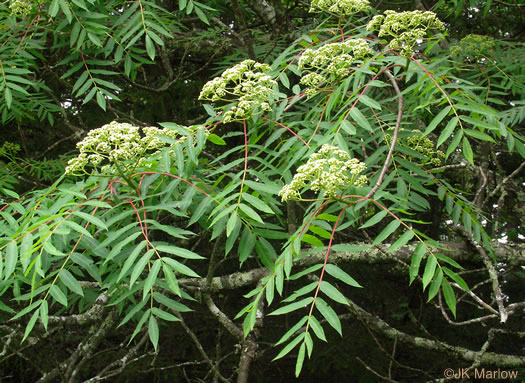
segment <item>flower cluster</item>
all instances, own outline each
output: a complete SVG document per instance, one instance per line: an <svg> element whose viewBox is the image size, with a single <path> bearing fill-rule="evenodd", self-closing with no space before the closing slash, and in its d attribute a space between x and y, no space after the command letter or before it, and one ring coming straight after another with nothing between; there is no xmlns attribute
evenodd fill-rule
<svg viewBox="0 0 525 383"><path fill-rule="evenodd" d="M274 92L273 88L277 86L277 82L267 74L271 69L269 65L256 62L252 60L246 60L224 71L220 77L217 77L205 84L199 96L200 100L236 102L236 105L226 111L223 117L224 122L244 120L261 110L270 111L269 99Z"/></svg>
<svg viewBox="0 0 525 383"><path fill-rule="evenodd" d="M78 175L87 174L86 166L90 166L96 169L106 161L110 163L102 166L101 170L104 171L108 169L112 163L117 163L120 168L127 171L134 167L141 165L146 161L145 154L153 154L169 144L163 141L158 137L163 136L175 140L179 143L186 141L186 136L180 137L176 130L162 129L154 127L146 127L141 129L130 124L113 121L97 129L91 130L84 139L77 144L80 153L77 157L70 160L65 170L65 174ZM190 131L199 127L190 127ZM140 134L142 129L143 136Z"/></svg>
<svg viewBox="0 0 525 383"><path fill-rule="evenodd" d="M16 16L24 16L29 14L32 10L34 5L31 1L27 0L13 0L9 6L9 7L11 11L11 15Z"/></svg>
<svg viewBox="0 0 525 383"><path fill-rule="evenodd" d="M425 165L429 164L432 166L440 166L445 158L445 153L434 148L434 142L426 136L416 133L422 133L417 129L412 131L415 135L400 138L397 143L398 145L406 147L421 154L424 158L418 158L421 165ZM392 140L391 135L387 134L385 137L388 144L390 144ZM409 161L415 162L415 157L407 156Z"/></svg>
<svg viewBox="0 0 525 383"><path fill-rule="evenodd" d="M364 60L373 54L372 50L364 39L350 39L343 42L326 44L317 49L308 49L304 51L298 63L299 70L309 72L301 78L300 83L307 86L305 93L309 96L313 95L322 84L340 80L350 73L352 64L357 60Z"/></svg>
<svg viewBox="0 0 525 383"><path fill-rule="evenodd" d="M366 11L370 9L369 0L313 0L310 8L309 12L320 12L322 11L342 16L347 16Z"/></svg>
<svg viewBox="0 0 525 383"><path fill-rule="evenodd" d="M6 141L5 141L1 147L0 148L0 157L4 157L10 159L8 160L14 161L18 152L21 150L20 145Z"/></svg>
<svg viewBox="0 0 525 383"><path fill-rule="evenodd" d="M460 56L467 59L472 60L477 60L489 54L491 50L495 47L495 42L493 38L489 36L480 35L474 34L470 34L460 40L459 44L451 47L450 51L452 55L456 56Z"/></svg>
<svg viewBox="0 0 525 383"><path fill-rule="evenodd" d="M436 29L442 31L446 28L444 25L437 17L435 13L428 11L424 12L420 11L413 11L397 12L390 10L386 10L384 16L380 15L374 16L367 26L367 30L373 30L378 31L378 37L388 37L392 38L389 44L392 49L401 48L401 54L408 57L412 56L414 47L426 36L429 29Z"/></svg>
<svg viewBox="0 0 525 383"><path fill-rule="evenodd" d="M306 164L299 167L290 184L284 186L279 194L283 201L290 200L297 200L301 199L300 192L310 181L310 189L316 192L324 191L328 197L334 197L338 190L343 190L352 185L359 187L364 185L367 181L367 177L363 175L359 176L366 168L365 164L354 158L351 158L348 153L336 147L325 144L321 148L317 153L312 154Z"/></svg>

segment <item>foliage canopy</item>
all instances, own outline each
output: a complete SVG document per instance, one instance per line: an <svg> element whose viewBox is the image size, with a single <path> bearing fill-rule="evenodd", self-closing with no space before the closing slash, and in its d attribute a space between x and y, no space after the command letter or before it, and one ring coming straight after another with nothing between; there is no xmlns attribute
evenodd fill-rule
<svg viewBox="0 0 525 383"><path fill-rule="evenodd" d="M501 11L497 4L478 9L476 1L450 10L448 2L437 2L434 12L424 10L376 10L365 0L313 1L310 8L287 1L232 3L233 17L224 2L179 1L174 3L66 0L39 1L17 0L0 4L0 120L11 141L1 147L0 269L0 317L5 345L0 360L7 360L24 342L32 345L66 327L91 326L73 354L58 357L58 366L41 366L40 381L105 379L130 367L132 362L115 362L93 374L81 366L92 358L105 338L118 335L123 358L131 360L151 343L151 355L159 355L176 325L193 341L215 380L228 381L218 363L210 359L191 326L191 314L207 311L242 346L237 368L224 369L241 382L249 381L251 361L257 359L265 341L274 343L273 361L292 355L298 377L322 342L337 343L331 332L344 336L345 311L385 337L415 346L442 352L470 366L491 365L503 368L524 368L521 351L487 351L496 333L524 337L518 319L525 305L522 290L501 288L522 281L525 250L502 251L498 240L523 241L525 195L522 190L525 164L523 43L504 30L488 35L461 32L460 16L477 11L488 18ZM418 342L429 333L418 321L407 327L387 324L373 306L362 308L354 297L373 293L383 272L374 265L397 263L392 272L412 287L445 324L463 326L490 325L485 346L459 344L453 351L446 339ZM52 143L43 148L26 137L30 129L44 129ZM230 307L217 301L231 289L238 295ZM458 243L467 243L466 252L479 258L461 257L453 250ZM419 370L418 379L441 377L442 372ZM166 112L175 91L182 110ZM78 141L76 151L58 150L67 140ZM384 364L371 367L361 361L369 371L386 376ZM251 31L246 22L259 18L264 26ZM276 323L280 330L264 336L267 322ZM413 314L409 302L400 302L404 315ZM44 155L59 152L67 156L48 161ZM366 273L354 271L362 264L371 264ZM398 366L400 380L409 367ZM226 46L229 38L242 47Z"/></svg>

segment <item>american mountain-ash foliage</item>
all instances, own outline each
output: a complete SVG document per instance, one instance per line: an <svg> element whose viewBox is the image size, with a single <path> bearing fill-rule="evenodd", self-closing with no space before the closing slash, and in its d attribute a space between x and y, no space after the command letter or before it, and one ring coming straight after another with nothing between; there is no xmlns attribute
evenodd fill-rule
<svg viewBox="0 0 525 383"><path fill-rule="evenodd" d="M525 379L524 279L525 275L525 173L523 4L519 1L418 1L314 0L310 3L285 0L178 1L10 0L0 3L0 200L0 382L138 382L146 379L161 382L208 382L326 381L371 382L442 381L458 370Z"/></svg>

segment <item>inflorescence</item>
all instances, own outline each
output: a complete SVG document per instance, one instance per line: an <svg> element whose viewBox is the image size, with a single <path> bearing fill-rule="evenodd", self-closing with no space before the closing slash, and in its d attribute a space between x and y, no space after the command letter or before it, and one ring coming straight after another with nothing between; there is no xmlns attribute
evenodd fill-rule
<svg viewBox="0 0 525 383"><path fill-rule="evenodd" d="M299 167L290 184L284 186L279 193L283 201L290 200L301 200L300 191L310 182L311 190L317 192L324 191L329 198L334 197L338 191L343 190L353 185L359 187L363 186L367 181L367 177L363 175L359 176L366 168L365 164L354 158L351 158L348 153L336 147L325 144L321 148L317 153L312 154L306 164Z"/></svg>
<svg viewBox="0 0 525 383"><path fill-rule="evenodd" d="M347 16L355 14L361 12L365 12L370 9L369 0L313 0L310 8L309 12L322 12L322 11L341 16Z"/></svg>
<svg viewBox="0 0 525 383"><path fill-rule="evenodd" d="M352 64L357 60L364 60L373 54L372 50L364 39L350 39L343 42L327 44L317 49L308 49L303 52L298 64L298 68L307 73L301 78L300 83L308 87L304 93L310 96L314 95L319 87L334 81L339 81L350 73Z"/></svg>
<svg viewBox="0 0 525 383"><path fill-rule="evenodd" d="M450 48L451 54L455 56L460 56L465 59L471 61L477 61L482 59L491 53L495 46L495 42L493 38L489 36L474 34L470 34L460 40L458 44Z"/></svg>
<svg viewBox="0 0 525 383"><path fill-rule="evenodd" d="M400 137L397 143L398 146L404 146L420 154L417 158L410 156L407 159L412 162L418 162L422 165L440 166L442 164L446 157L444 152L435 149L435 143L426 136L423 135L418 129L411 131L416 134L406 137ZM386 142L390 145L393 137L389 134L385 135Z"/></svg>
<svg viewBox="0 0 525 383"><path fill-rule="evenodd" d="M420 11L414 11L396 12L391 10L387 10L384 15L377 15L367 24L367 29L378 31L378 37L391 37L389 45L392 49L401 48L401 55L409 57L413 55L413 50L420 40L425 38L429 29L445 30L445 26L437 17L435 13L428 11L424 12Z"/></svg>
<svg viewBox="0 0 525 383"><path fill-rule="evenodd" d="M199 96L199 100L209 100L213 102L221 101L228 102L235 102L236 105L226 111L223 117L224 122L244 120L261 111L271 111L269 101L272 95L275 94L274 88L278 83L267 74L271 69L269 65L256 62L252 60L246 60L223 72L221 76L213 79L205 84Z"/></svg>
<svg viewBox="0 0 525 383"><path fill-rule="evenodd" d="M70 160L65 170L65 174L76 175L90 174L86 171L86 166L97 168L107 161L101 168L101 172L106 170L115 162L121 169L128 170L145 163L146 159L145 155L154 154L164 147L171 145L158 138L162 136L180 143L186 140L188 136L179 136L178 132L174 130L151 127L138 128L129 124L114 121L97 129L91 130L84 139L77 144L80 153L77 157ZM186 128L191 131L198 130L199 126Z"/></svg>

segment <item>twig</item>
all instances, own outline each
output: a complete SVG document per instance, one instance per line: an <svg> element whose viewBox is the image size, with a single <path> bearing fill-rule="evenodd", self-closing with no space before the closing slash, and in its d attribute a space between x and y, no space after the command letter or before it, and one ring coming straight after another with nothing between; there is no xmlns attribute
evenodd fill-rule
<svg viewBox="0 0 525 383"><path fill-rule="evenodd" d="M367 323L370 327L391 339L397 338L400 342L419 348L443 353L472 362L479 358L482 365L497 365L503 367L520 367L525 366L525 357L521 356L488 352L482 353L459 346L454 346L442 341L410 335L391 326L380 318L368 312L348 298L347 301L347 308L353 315Z"/></svg>
<svg viewBox="0 0 525 383"><path fill-rule="evenodd" d="M521 170L525 168L525 162L522 162L518 168L513 171L510 175L506 177L500 182L498 184L494 189L489 195L484 204L486 204L488 199L492 198L501 188L503 188L508 181L513 178L521 172Z"/></svg>
<svg viewBox="0 0 525 383"><path fill-rule="evenodd" d="M481 256L487 270L490 278L492 282L492 288L498 307L500 318L500 323L505 323L508 318L508 314L506 311L503 300L503 296L498 278L498 274L491 259L483 247L478 244L475 240L472 234L467 232L464 228L458 227L459 232L468 239L471 243L477 250Z"/></svg>
<svg viewBox="0 0 525 383"><path fill-rule="evenodd" d="M375 185L363 199L367 199L371 198L381 185L383 181L385 175L388 169L394 150L397 140L402 118L403 112L404 99L402 95L396 80L392 73L387 69L384 72L389 78L398 97L398 109L396 123L394 131L392 136L392 140L391 145L384 164L380 174L378 180Z"/></svg>
<svg viewBox="0 0 525 383"><path fill-rule="evenodd" d="M478 166L479 170L483 180L482 183L479 187L474 198L473 203L476 206L480 207L483 205L483 201L481 201L482 196L487 184L488 180L487 176L486 176L482 166Z"/></svg>
<svg viewBox="0 0 525 383"><path fill-rule="evenodd" d="M438 299L440 311L441 311L442 315L449 324L455 326L459 326L470 325L474 323L480 323L490 319L493 319L498 317L498 313L484 316L460 322L456 322L450 319L450 318L446 312L442 303L442 299L441 292L440 290L438 293Z"/></svg>
<svg viewBox="0 0 525 383"><path fill-rule="evenodd" d="M120 375L125 368L132 363L146 356L148 354L143 354L136 358L133 357L138 353L139 349L143 346L149 337L147 332L145 331L138 343L134 346L122 357L116 360L109 364L103 369L95 376L91 378L84 381L84 383L93 383L98 382L109 379L111 377L118 375ZM112 367L115 369L111 371ZM120 345L121 347L124 345Z"/></svg>
<svg viewBox="0 0 525 383"><path fill-rule="evenodd" d="M223 382L229 383L229 380L223 377L218 370L216 364L210 360L204 349L202 345L193 331L187 326L180 313L176 312L174 314L176 315L185 331L190 337L195 345L197 349L211 369L216 377L217 377Z"/></svg>
<svg viewBox="0 0 525 383"><path fill-rule="evenodd" d="M387 377L380 374L373 369L364 362L360 357L356 357L356 358L365 368L367 370L376 376L383 380L387 382L396 383L400 383Z"/></svg>

